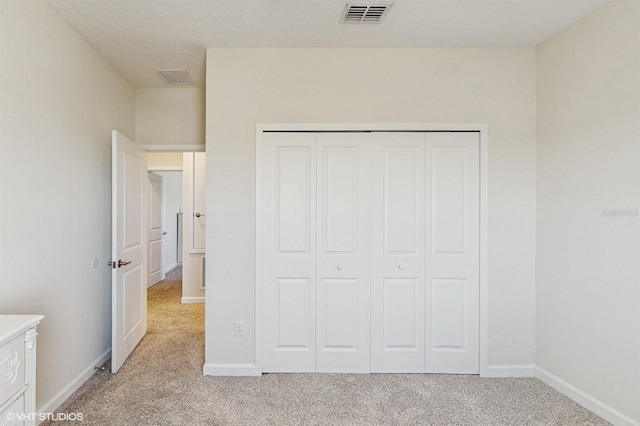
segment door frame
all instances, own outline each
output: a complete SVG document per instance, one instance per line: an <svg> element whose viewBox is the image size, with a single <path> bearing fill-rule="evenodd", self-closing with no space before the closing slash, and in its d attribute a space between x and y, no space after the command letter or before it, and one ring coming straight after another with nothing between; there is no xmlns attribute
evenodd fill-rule
<svg viewBox="0 0 640 426"><path fill-rule="evenodd" d="M262 145L263 132L379 132L422 132L437 131L480 132L480 232L479 311L479 358L480 376L490 376L488 361L488 159L489 149L488 124L483 123L296 123L256 123L255 192L256 196L255 235L256 242L255 251L254 317L255 325L254 345L255 349L253 366L247 365L242 373L249 375L262 375L262 315L263 311L262 258Z"/></svg>

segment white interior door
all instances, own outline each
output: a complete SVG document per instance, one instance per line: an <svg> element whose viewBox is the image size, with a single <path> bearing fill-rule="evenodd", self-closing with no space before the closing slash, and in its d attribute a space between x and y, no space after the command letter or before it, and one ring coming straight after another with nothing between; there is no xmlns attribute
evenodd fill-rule
<svg viewBox="0 0 640 426"><path fill-rule="evenodd" d="M206 195L205 187L206 179L206 152L195 152L193 155L193 207L192 250L203 253L205 248L206 230L205 199Z"/></svg>
<svg viewBox="0 0 640 426"><path fill-rule="evenodd" d="M373 219L372 238L372 312L371 323L372 331L371 372L419 373L424 371L425 346L424 299L425 236L425 133L389 133L373 132L373 202L371 210Z"/></svg>
<svg viewBox="0 0 640 426"><path fill-rule="evenodd" d="M145 189L147 177L146 166L146 152L133 142L117 131L112 131L112 319L112 372L116 373L145 334L147 326L147 317L146 282L147 278L145 233L146 227Z"/></svg>
<svg viewBox="0 0 640 426"><path fill-rule="evenodd" d="M427 159L426 166L427 185L426 230L427 247L426 266L426 354L425 371L431 373L479 374L479 144L479 132L428 132L426 136Z"/></svg>
<svg viewBox="0 0 640 426"><path fill-rule="evenodd" d="M317 281L316 338L317 345L316 372L357 372L364 373L370 371L370 209L371 164L370 153L370 133L317 133L317 228L316 277Z"/></svg>
<svg viewBox="0 0 640 426"><path fill-rule="evenodd" d="M164 263L164 236L166 233L163 228L165 219L164 216L165 196L164 180L162 176L152 173L148 173L149 191L149 206L148 253L148 277L147 286L151 286L165 278Z"/></svg>
<svg viewBox="0 0 640 426"><path fill-rule="evenodd" d="M263 372L314 372L316 352L316 154L316 135L312 133L265 133L263 139L262 173L263 203L262 273L264 290L263 335Z"/></svg>

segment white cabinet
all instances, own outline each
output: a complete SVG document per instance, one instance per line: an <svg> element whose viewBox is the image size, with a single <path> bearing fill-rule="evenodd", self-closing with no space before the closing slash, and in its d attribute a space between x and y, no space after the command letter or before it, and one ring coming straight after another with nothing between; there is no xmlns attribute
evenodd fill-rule
<svg viewBox="0 0 640 426"><path fill-rule="evenodd" d="M388 372L479 373L479 132L354 132L284 133L263 133L262 144L261 256L263 296L263 370L271 372Z"/></svg>
<svg viewBox="0 0 640 426"><path fill-rule="evenodd" d="M34 425L37 417L35 403L36 377L36 326L44 317L40 315L0 315L0 424L4 426L23 425Z"/></svg>

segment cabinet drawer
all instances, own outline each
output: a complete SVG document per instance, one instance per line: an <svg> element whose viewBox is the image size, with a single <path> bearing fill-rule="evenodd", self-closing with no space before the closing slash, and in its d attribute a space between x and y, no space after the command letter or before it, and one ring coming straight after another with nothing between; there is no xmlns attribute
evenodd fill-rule
<svg viewBox="0 0 640 426"><path fill-rule="evenodd" d="M0 413L0 426L21 426L26 424L23 416L25 412L24 399L24 395L21 396Z"/></svg>
<svg viewBox="0 0 640 426"><path fill-rule="evenodd" d="M19 390L25 383L25 339L24 334L20 334L11 340L0 346L0 406Z"/></svg>

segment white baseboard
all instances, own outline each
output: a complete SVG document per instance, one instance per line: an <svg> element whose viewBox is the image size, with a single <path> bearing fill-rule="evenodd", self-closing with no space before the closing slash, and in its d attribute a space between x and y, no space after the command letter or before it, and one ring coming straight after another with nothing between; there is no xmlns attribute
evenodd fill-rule
<svg viewBox="0 0 640 426"><path fill-rule="evenodd" d="M616 426L640 426L640 422L634 420L599 400L549 372L537 366L535 372L535 377L557 391L563 394L594 413Z"/></svg>
<svg viewBox="0 0 640 426"><path fill-rule="evenodd" d="M176 262L171 265L167 267L164 268L164 270L165 274L169 272L178 266L178 263Z"/></svg>
<svg viewBox="0 0 640 426"><path fill-rule="evenodd" d="M178 266L182 266L183 263L182 260L178 260L177 263Z"/></svg>
<svg viewBox="0 0 640 426"><path fill-rule="evenodd" d="M258 376L262 374L261 372L257 371L255 364L251 363L239 363L235 364L231 363L227 364L207 363L203 367L203 375L208 376Z"/></svg>
<svg viewBox="0 0 640 426"><path fill-rule="evenodd" d="M86 367L74 378L55 395L38 409L37 408L38 413L50 413L55 411L59 407L77 390L95 373L95 366L102 366L111 356L111 348L109 348Z"/></svg>
<svg viewBox="0 0 640 426"><path fill-rule="evenodd" d="M535 371L536 366L532 364L530 365L489 365L485 370L481 372L481 377L498 378L530 377L534 377Z"/></svg>
<svg viewBox="0 0 640 426"><path fill-rule="evenodd" d="M182 297L181 299L181 303L184 304L192 304L205 303L205 297Z"/></svg>

